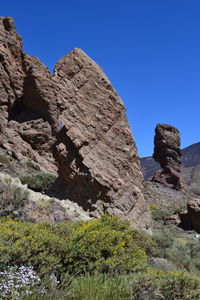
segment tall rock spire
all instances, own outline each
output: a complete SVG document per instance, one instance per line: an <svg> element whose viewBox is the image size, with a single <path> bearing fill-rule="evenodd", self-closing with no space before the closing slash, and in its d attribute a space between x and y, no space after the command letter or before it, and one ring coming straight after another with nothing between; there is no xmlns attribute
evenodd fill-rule
<svg viewBox="0 0 200 300"><path fill-rule="evenodd" d="M156 161L160 163L162 170L156 172L152 179L153 181L162 183L167 186L177 190L183 190L183 184L180 173L181 158L180 141L180 134L177 128L167 124L158 124L155 129L154 146L154 150L153 157Z"/></svg>

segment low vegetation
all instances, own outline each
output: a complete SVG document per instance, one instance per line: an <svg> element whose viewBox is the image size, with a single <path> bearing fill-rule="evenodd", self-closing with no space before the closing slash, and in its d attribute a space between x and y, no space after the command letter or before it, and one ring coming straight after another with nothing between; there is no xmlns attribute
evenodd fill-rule
<svg viewBox="0 0 200 300"><path fill-rule="evenodd" d="M156 250L156 257L164 258L173 263L174 267L177 269L184 269L185 271L192 272L200 276L200 240L196 239L194 234L190 238L185 235L180 235L177 233L172 232L166 228L164 230L156 232L152 237L156 244L157 245Z"/></svg>
<svg viewBox="0 0 200 300"><path fill-rule="evenodd" d="M5 176L1 178L0 179L0 199L1 199L0 203L0 207L1 215L7 215L12 214L12 212L19 209L25 205L26 202L27 204L29 192L21 186L20 186L18 181L13 178L9 176Z"/></svg>
<svg viewBox="0 0 200 300"><path fill-rule="evenodd" d="M60 224L53 224L47 223L35 224L28 222L21 222L6 218L0 219L0 299L24 299L28 300L51 299L97 300L134 299L138 300L153 299L163 299L167 300L182 299L200 299L200 268L199 262L200 245L197 240L191 241L178 239L166 232L162 235L158 233L151 237L140 231L131 228L128 223L123 222L115 217L104 215L101 219L75 223L67 222ZM154 264L150 262L154 259L160 260L162 264ZM168 264L168 268L163 267L163 263ZM171 265L175 267L170 271ZM189 244L189 250L185 249Z"/></svg>
<svg viewBox="0 0 200 300"><path fill-rule="evenodd" d="M55 181L57 177L55 175L48 173L39 173L35 175L24 175L20 176L20 181L21 179L22 184L27 184L28 188L31 189L36 192L47 192L47 191L52 185Z"/></svg>
<svg viewBox="0 0 200 300"><path fill-rule="evenodd" d="M48 224L49 223L36 224L25 222L18 222L11 219L2 219L0 227L0 266L5 269L7 265L17 266L31 264L41 277L47 274L55 274L57 278L61 278L64 273L76 274L93 273L97 271L101 273L110 273L115 274L128 273L132 271L146 270L147 266L147 256L144 249L150 246L141 233L130 228L128 224L123 223L117 219L112 217L105 216L100 219L86 222L76 223Z"/></svg>
<svg viewBox="0 0 200 300"><path fill-rule="evenodd" d="M6 165L10 163L10 161L8 157L4 155L1 155L0 153L0 163L4 165Z"/></svg>

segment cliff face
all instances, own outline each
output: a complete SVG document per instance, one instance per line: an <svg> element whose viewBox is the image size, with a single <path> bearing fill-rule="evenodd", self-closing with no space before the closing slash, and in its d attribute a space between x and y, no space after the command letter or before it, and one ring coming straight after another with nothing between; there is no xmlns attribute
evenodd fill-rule
<svg viewBox="0 0 200 300"><path fill-rule="evenodd" d="M89 211L92 216L99 216L103 211L130 220L133 225L139 227L148 227L150 223L150 218L143 195L143 177L141 171L136 147L130 130L123 103L100 67L93 61L80 49L75 49L56 63L53 76L49 71L37 58L30 56L23 52L21 39L16 32L14 23L11 18L0 18L0 119L1 123L0 148L1 153L9 155L13 166L18 165L18 174L21 166L30 163L42 171L54 173L58 173L58 179L50 190L50 194L61 199L68 199L79 204L85 210Z"/></svg>

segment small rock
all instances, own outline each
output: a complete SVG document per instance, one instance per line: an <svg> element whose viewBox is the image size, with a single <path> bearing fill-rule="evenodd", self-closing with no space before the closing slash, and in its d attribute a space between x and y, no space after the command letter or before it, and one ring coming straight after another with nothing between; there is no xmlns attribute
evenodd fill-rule
<svg viewBox="0 0 200 300"><path fill-rule="evenodd" d="M180 216L176 214L173 214L173 215L165 217L164 220L164 224L167 225L174 225L176 226L180 224L181 222Z"/></svg>

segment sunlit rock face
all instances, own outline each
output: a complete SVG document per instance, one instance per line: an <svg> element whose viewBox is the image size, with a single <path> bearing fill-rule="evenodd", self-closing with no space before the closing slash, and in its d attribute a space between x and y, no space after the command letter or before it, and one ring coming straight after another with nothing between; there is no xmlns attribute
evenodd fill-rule
<svg viewBox="0 0 200 300"><path fill-rule="evenodd" d="M16 32L13 19L1 17L0 22L0 36L1 40L0 49L0 109L1 131L0 149L22 165L31 159L41 170L58 174L58 179L50 191L51 195L75 202L85 210L89 211L91 216L98 217L102 213L107 213L119 216L130 221L133 226L146 228L150 227L150 218L143 194L143 177L141 171L135 143L133 139L126 115L124 105L101 68L80 49L75 49L58 61L55 67L53 76L49 71L38 59L23 52L21 39Z"/></svg>

